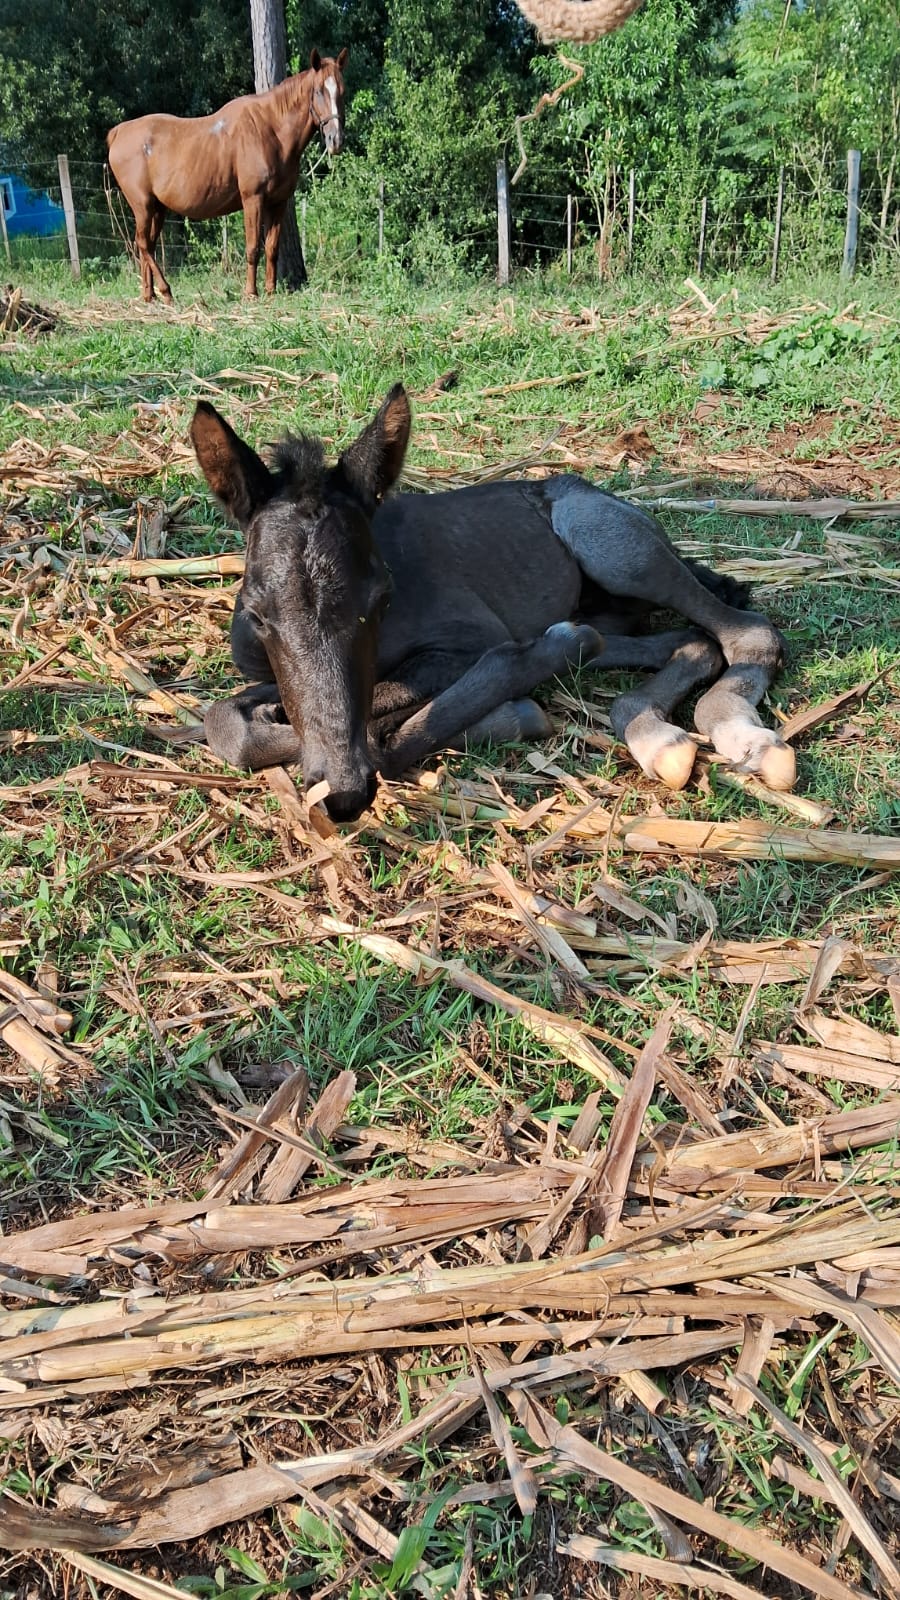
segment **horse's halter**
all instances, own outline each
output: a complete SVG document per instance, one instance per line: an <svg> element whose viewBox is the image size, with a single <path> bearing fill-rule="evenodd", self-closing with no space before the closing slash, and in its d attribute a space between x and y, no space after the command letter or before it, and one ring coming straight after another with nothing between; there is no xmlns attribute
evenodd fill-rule
<svg viewBox="0 0 900 1600"><path fill-rule="evenodd" d="M341 123L340 111L336 109L326 117L320 119L317 114L315 102L317 90L314 83L310 95L310 114L316 129L324 135L326 127L335 122L340 129Z"/></svg>

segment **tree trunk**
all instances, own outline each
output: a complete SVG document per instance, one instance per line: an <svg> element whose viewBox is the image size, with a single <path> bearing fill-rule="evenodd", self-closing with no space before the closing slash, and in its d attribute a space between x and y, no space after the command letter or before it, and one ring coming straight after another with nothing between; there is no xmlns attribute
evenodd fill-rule
<svg viewBox="0 0 900 1600"><path fill-rule="evenodd" d="M249 0L253 43L255 88L257 93L264 92L285 79L287 57L284 0ZM291 290L298 290L308 279L300 244L294 197L291 196L285 212L279 244L278 261L278 281Z"/></svg>

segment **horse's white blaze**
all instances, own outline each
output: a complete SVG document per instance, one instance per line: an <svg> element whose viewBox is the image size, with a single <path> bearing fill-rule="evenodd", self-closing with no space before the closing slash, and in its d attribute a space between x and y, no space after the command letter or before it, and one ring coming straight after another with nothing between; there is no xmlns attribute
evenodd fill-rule
<svg viewBox="0 0 900 1600"><path fill-rule="evenodd" d="M325 80L325 88L328 94L330 103L330 114L332 118L337 118L338 114L337 93L337 87L335 78L329 74Z"/></svg>

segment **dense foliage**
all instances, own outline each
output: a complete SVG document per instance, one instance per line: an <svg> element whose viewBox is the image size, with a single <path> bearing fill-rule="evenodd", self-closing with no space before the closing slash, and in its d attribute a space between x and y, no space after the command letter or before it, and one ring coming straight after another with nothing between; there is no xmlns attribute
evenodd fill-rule
<svg viewBox="0 0 900 1600"><path fill-rule="evenodd" d="M582 237L599 242L601 272L624 261L629 177L636 195L635 246L643 261L675 251L690 260L701 196L709 199L708 249L717 261L768 257L780 171L786 192L786 249L817 249L833 261L843 226L846 150L862 151L863 247L889 261L900 248L896 166L900 136L900 0L648 0L623 31L569 54L584 69L581 81L521 129L529 163L515 196L519 253L560 253L566 193L576 197ZM387 257L433 278L493 254L495 161L504 151L518 165L515 119L572 74L556 51L540 45L510 0L286 0L293 66L303 65L311 45L350 48L348 146L324 184L325 163L314 158L303 182L315 193L316 225L346 269L375 251L378 185L386 191L384 230ZM100 170L110 123L151 108L195 114L253 86L247 0L29 0L0 0L0 134L7 157L48 171L60 149Z"/></svg>

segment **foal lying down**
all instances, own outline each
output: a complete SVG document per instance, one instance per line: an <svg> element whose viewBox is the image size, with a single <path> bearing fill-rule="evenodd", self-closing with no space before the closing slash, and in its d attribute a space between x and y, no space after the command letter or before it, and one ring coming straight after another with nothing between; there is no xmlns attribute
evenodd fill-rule
<svg viewBox="0 0 900 1600"><path fill-rule="evenodd" d="M744 609L745 589L678 555L651 515L568 474L539 481L501 481L433 495L386 496L400 474L410 432L410 402L399 384L391 390L374 419L331 468L318 439L289 438L276 450L271 470L210 405L197 405L191 437L207 482L246 535L246 570L230 629L233 659L252 686L207 711L204 730L212 750L238 767L301 762L306 788L327 782L326 807L335 820L355 819L373 799L378 771L392 777L453 741L540 739L552 727L531 694L538 684L575 666L650 671L648 681L612 702L612 726L645 772L675 790L687 782L695 760L696 742L668 720L679 703L701 685L712 684L696 705L695 725L725 759L780 790L795 783L794 752L760 722L756 707L783 662L783 639L766 617ZM664 606L695 625L682 631L639 633L649 613Z"/></svg>

